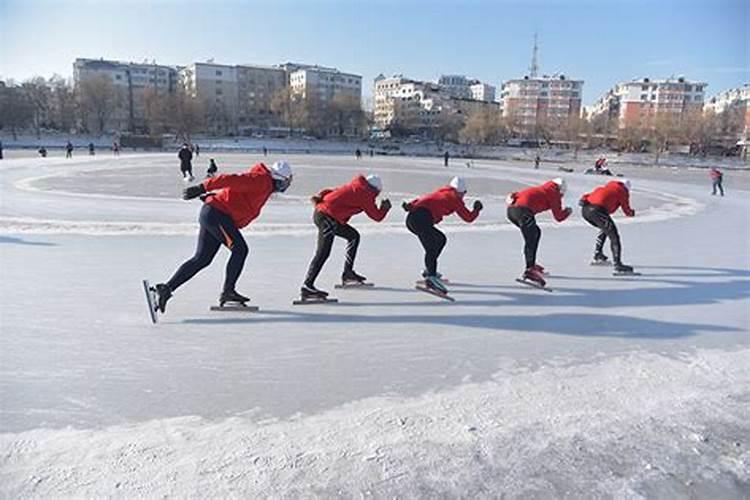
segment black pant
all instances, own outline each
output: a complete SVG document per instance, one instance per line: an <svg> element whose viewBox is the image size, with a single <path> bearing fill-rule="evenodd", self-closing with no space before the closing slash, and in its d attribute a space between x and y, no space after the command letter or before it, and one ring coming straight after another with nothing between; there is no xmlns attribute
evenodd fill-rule
<svg viewBox="0 0 750 500"><path fill-rule="evenodd" d="M346 258L344 268L344 273L353 270L355 260L360 239L360 235L353 227L348 224L341 224L331 217L321 212L316 210L313 216L313 220L318 229L318 235L316 252L310 264L304 284L312 288L323 266L330 255L335 235L341 237L347 240Z"/></svg>
<svg viewBox="0 0 750 500"><path fill-rule="evenodd" d="M447 241L446 235L436 228L433 222L431 213L426 208L420 208L409 213L406 219L406 225L407 229L418 237L425 251L424 262L426 271L428 275L436 275L437 271L437 262L438 258L445 246Z"/></svg>
<svg viewBox="0 0 750 500"><path fill-rule="evenodd" d="M186 173L191 177L193 176L192 171L192 166L191 162L187 161L188 162L183 161L181 164L180 169L183 176L184 177Z"/></svg>
<svg viewBox="0 0 750 500"><path fill-rule="evenodd" d="M724 192L721 179L718 179L713 181L712 195L716 195L717 189L717 187L720 192L721 196L724 196Z"/></svg>
<svg viewBox="0 0 750 500"><path fill-rule="evenodd" d="M201 270L209 265L223 243L232 252L227 264L223 291L233 291L240 274L249 251L248 247L241 233L236 226L230 216L208 204L204 204L201 210L199 218L200 227L197 246L194 256L182 264L167 283L173 291L190 279Z"/></svg>
<svg viewBox="0 0 750 500"><path fill-rule="evenodd" d="M507 210L507 218L520 229L524 238L524 253L527 270L536 264L536 258L539 241L541 237L541 231L536 222L535 217L532 211L526 207L510 206Z"/></svg>
<svg viewBox="0 0 750 500"><path fill-rule="evenodd" d="M595 253L601 253L606 239L609 237L614 264L621 263L621 244L617 228L613 220L604 207L592 204L587 204L582 207L582 215L585 220L600 230L596 240Z"/></svg>

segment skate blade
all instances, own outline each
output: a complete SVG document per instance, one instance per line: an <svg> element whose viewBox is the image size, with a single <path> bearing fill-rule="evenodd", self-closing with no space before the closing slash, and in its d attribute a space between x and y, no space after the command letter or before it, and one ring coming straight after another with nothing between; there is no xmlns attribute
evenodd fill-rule
<svg viewBox="0 0 750 500"><path fill-rule="evenodd" d="M291 303L294 305L305 305L316 304L337 303L339 299L333 298L310 298L308 299L303 299L295 300Z"/></svg>
<svg viewBox="0 0 750 500"><path fill-rule="evenodd" d="M415 289L435 296L451 302L455 302L455 298L454 298L447 294L428 288L425 286L415 285Z"/></svg>
<svg viewBox="0 0 750 500"><path fill-rule="evenodd" d="M640 276L643 275L639 272L613 272L613 276Z"/></svg>
<svg viewBox="0 0 750 500"><path fill-rule="evenodd" d="M251 306L239 304L228 304L230 305L216 306L211 306L209 311L225 311L248 312L259 312L259 306Z"/></svg>
<svg viewBox="0 0 750 500"><path fill-rule="evenodd" d="M366 282L345 282L343 283L334 285L334 288L339 289L365 288L371 288L375 286L374 283Z"/></svg>
<svg viewBox="0 0 750 500"><path fill-rule="evenodd" d="M148 306L149 310L150 318L153 324L157 324L158 320L156 301L156 295L154 289L150 285L149 280L142 280Z"/></svg>
<svg viewBox="0 0 750 500"><path fill-rule="evenodd" d="M550 292L554 290L546 286L543 286L535 282L518 278L517 277L516 282L535 288L545 291Z"/></svg>
<svg viewBox="0 0 750 500"><path fill-rule="evenodd" d="M594 261L593 261L589 263L591 266L604 267L609 267L612 265L611 262L607 261L602 262Z"/></svg>
<svg viewBox="0 0 750 500"><path fill-rule="evenodd" d="M426 286L426 280L424 279L419 280L415 281L415 285L424 286ZM449 284L451 283L451 281L447 279L441 278L440 279L440 280L442 283Z"/></svg>

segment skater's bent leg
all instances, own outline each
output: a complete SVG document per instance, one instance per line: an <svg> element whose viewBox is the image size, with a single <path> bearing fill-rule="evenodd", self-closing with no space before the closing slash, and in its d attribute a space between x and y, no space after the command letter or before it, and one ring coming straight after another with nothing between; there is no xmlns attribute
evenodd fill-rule
<svg viewBox="0 0 750 500"><path fill-rule="evenodd" d="M522 228L522 232L525 240L524 253L526 264L526 268L528 269L532 267L536 264L536 258L539 242L541 235L541 230L534 221L533 223L527 225Z"/></svg>
<svg viewBox="0 0 750 500"><path fill-rule="evenodd" d="M351 271L353 270L358 248L360 241L360 235L357 230L347 224L345 225L339 225L335 234L346 239L347 241L346 255L345 259L344 272Z"/></svg>
<svg viewBox="0 0 750 500"><path fill-rule="evenodd" d="M597 236L596 241L595 250L595 254L601 254L603 249L603 247L606 241L607 237L606 233L603 231L601 229Z"/></svg>
<svg viewBox="0 0 750 500"><path fill-rule="evenodd" d="M435 243L434 271L433 275L437 273L437 261L443 250L447 242L445 234L433 226L434 231L433 236Z"/></svg>
<svg viewBox="0 0 750 500"><path fill-rule="evenodd" d="M221 246L221 241L216 238L201 224L195 255L181 265L170 279L166 283L172 291L173 291L189 280L196 274L210 264Z"/></svg>
<svg viewBox="0 0 750 500"><path fill-rule="evenodd" d="M621 244L619 234L616 225L609 215L605 215L606 220L603 226L602 230L610 240L610 244L614 263L616 264L621 263Z"/></svg>
<svg viewBox="0 0 750 500"><path fill-rule="evenodd" d="M335 221L320 213L316 212L314 216L315 223L318 228L318 235L316 252L309 266L304 284L308 286L313 286L324 264L330 255L335 235Z"/></svg>
<svg viewBox="0 0 750 500"><path fill-rule="evenodd" d="M227 245L231 252L231 255L226 267L224 287L223 291L227 292L235 290L237 280L238 280L244 266L245 261L249 252L247 244L240 232L233 224L231 228L226 229L227 234L230 235L230 242L231 246Z"/></svg>
<svg viewBox="0 0 750 500"><path fill-rule="evenodd" d="M437 259L442 249L438 235L439 231L433 228L420 234L420 240L422 243L425 250L424 264L428 275L433 276L437 274Z"/></svg>

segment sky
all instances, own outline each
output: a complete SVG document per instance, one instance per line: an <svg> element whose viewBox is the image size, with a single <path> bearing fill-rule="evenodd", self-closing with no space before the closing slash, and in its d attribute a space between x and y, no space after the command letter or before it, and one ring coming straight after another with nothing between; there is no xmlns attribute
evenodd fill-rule
<svg viewBox="0 0 750 500"><path fill-rule="evenodd" d="M462 74L499 87L503 80L522 77L530 66L534 33L538 33L540 72L584 80L583 103L589 105L616 83L646 76L653 79L680 76L709 83L708 96L750 82L750 2L744 0L574 0L482 1L413 0L189 1L159 0L83 1L0 0L0 78L20 81L38 75L48 77L55 73L71 78L73 60L78 57L136 61L151 60L170 65L184 65L213 58L218 63L271 65L289 61L319 64L362 75L364 100L371 99L373 79L379 74L402 74L413 79L433 80L442 74Z"/></svg>

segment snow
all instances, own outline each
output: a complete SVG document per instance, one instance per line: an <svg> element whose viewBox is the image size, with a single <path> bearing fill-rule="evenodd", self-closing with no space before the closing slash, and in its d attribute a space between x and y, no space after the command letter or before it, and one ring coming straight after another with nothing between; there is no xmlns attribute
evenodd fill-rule
<svg viewBox="0 0 750 500"><path fill-rule="evenodd" d="M505 220L503 198L508 191L562 174L554 169L536 171L516 161L477 161L471 170L459 164L447 169L436 159L291 155L296 181L289 193L270 200L259 221L245 232L251 252L238 288L262 308L258 314L208 312L220 290L226 253L176 293L159 325L150 325L139 280L164 280L194 249L198 203L175 200L183 186L173 154L125 155L120 157L14 158L0 161L0 497L118 496L431 497L673 497L740 498L750 495L750 315L750 267L747 172L727 173L727 197L712 197L706 172L632 168L634 220L618 216L625 260L644 273L640 278L613 277L608 269L587 266L596 232L576 215L561 225L543 215L540 261L551 270L552 295L514 283L522 265L520 233ZM317 284L337 295L340 304L298 308L291 305L315 247L307 195L318 188L347 180L358 171L374 171L382 175L386 193L395 203L438 186L457 173L468 177L470 199L481 198L487 208L474 226L450 218L442 224L450 238L439 267L452 281L453 305L413 290L413 279L421 268L421 248L403 226L403 213L397 206L381 226L358 216L353 222L363 235L357 269L379 285L373 290L333 290L344 257L339 241ZM605 178L562 173L569 183L568 205ZM262 158L256 155L224 153L216 158L221 171L239 170Z"/></svg>

